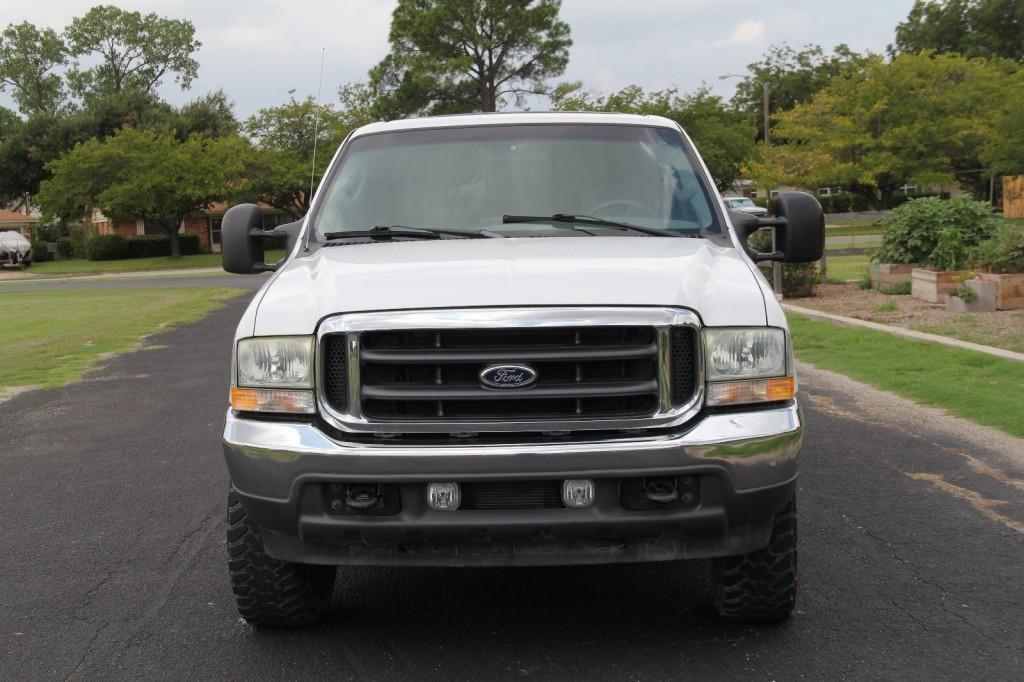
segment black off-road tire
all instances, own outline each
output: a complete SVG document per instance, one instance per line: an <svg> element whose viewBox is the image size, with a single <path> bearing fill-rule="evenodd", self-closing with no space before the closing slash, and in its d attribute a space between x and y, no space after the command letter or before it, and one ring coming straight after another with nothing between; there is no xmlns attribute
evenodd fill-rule
<svg viewBox="0 0 1024 682"><path fill-rule="evenodd" d="M771 541L767 547L747 554L722 558L716 561L715 580L715 608L723 619L731 621L770 622L782 621L789 617L794 609L797 589L797 522L795 495L783 510L774 517Z"/></svg>
<svg viewBox="0 0 1024 682"><path fill-rule="evenodd" d="M237 495L233 490L228 496L227 523L227 545L229 557L229 570L238 611L249 624L262 627L283 627L309 625L317 622L326 610L333 590L337 567L300 564L273 559L265 551L258 526L250 520L241 505Z"/></svg>

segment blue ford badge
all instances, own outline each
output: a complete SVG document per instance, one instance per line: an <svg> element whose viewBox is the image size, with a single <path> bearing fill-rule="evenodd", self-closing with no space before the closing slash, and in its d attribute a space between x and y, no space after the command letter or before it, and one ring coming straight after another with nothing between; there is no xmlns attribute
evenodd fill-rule
<svg viewBox="0 0 1024 682"><path fill-rule="evenodd" d="M488 367L481 371L479 377L482 383L489 387L503 389L523 388L532 384L537 378L537 372L528 366L518 365L496 365Z"/></svg>

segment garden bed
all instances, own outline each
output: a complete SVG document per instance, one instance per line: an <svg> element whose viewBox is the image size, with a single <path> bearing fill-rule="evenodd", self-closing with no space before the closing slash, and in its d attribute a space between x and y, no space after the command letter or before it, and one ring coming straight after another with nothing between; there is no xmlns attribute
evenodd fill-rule
<svg viewBox="0 0 1024 682"><path fill-rule="evenodd" d="M814 297L789 300L792 304L833 314L937 334L1024 353L1024 310L1012 310L978 314L949 312L944 305L931 304L909 296L884 294L861 290L856 283L842 284L819 284Z"/></svg>

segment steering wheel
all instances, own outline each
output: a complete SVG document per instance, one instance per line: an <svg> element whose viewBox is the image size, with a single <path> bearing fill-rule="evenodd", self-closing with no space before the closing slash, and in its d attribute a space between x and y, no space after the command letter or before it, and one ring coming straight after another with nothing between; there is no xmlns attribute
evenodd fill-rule
<svg viewBox="0 0 1024 682"><path fill-rule="evenodd" d="M633 200L619 199L603 203L591 209L588 213L596 217L601 217L601 212L616 206L624 207L624 213L614 216L620 218L627 219L632 216L639 215L654 218L661 217L650 207ZM639 208L639 212L635 211Z"/></svg>

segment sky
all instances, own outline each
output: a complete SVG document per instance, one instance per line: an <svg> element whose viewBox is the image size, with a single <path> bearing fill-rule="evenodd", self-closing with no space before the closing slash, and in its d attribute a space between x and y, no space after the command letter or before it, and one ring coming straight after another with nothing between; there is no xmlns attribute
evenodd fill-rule
<svg viewBox="0 0 1024 682"><path fill-rule="evenodd" d="M731 97L737 79L719 80L719 75L741 73L773 44L788 43L796 48L813 42L829 48L842 42L857 50L883 51L892 40L895 25L905 18L914 0L563 0L562 18L571 25L573 42L568 69L560 80L580 80L589 91L608 92L634 83L650 90L674 86L689 92L705 84L724 97ZM367 71L388 52L387 35L395 0L232 0L151 0L144 2L107 0L123 8L193 21L202 46L196 57L200 65L198 79L184 92L168 78L160 92L169 101L178 105L211 90L224 89L240 118L286 101L292 89L297 97L316 96L322 48L326 48L322 100L335 102L339 85L365 79ZM100 0L0 0L0 24L28 22L61 30L72 18L83 14ZM8 95L0 93L0 104L12 106Z"/></svg>

